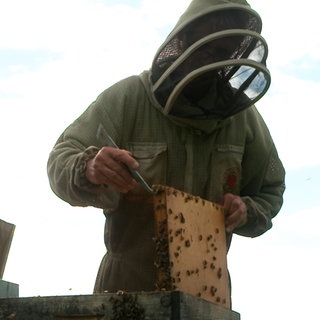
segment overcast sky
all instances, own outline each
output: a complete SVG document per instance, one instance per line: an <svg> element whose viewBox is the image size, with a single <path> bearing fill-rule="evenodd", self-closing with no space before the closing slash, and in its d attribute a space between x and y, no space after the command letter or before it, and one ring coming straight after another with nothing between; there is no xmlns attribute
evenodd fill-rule
<svg viewBox="0 0 320 320"><path fill-rule="evenodd" d="M74 208L56 197L49 188L46 169L48 155L55 142L66 126L82 113L101 91L118 80L149 68L156 51L188 4L187 0L161 0L121 1L111 0L0 0L0 106L1 120L0 133L1 149L0 218L16 225L16 230L3 279L20 284L20 296L75 294L91 294L98 266L105 250L103 243L104 216L98 208ZM249 4L262 15L264 24L262 33L269 45L268 65L272 76L271 88L257 106L267 122L287 172L287 188L283 209L274 220L274 227L262 237L251 239L235 236L228 258L233 287L233 309L241 314L243 320L289 319L293 320L314 318L317 311L319 281L320 217L320 161L319 140L320 40L317 30L318 13L316 0L307 0L302 3L286 0L252 0Z"/></svg>

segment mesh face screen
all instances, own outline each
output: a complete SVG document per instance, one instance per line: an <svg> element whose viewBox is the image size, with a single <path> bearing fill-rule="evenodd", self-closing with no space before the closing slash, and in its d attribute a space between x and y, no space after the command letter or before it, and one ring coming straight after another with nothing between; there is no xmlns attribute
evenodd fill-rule
<svg viewBox="0 0 320 320"><path fill-rule="evenodd" d="M161 49L154 61L152 68L152 80L155 86L154 93L159 103L169 112L176 115L188 117L193 115L184 115L181 107L175 108L175 104L182 102L177 96L181 94L196 106L199 101L212 90L216 90L215 99L211 101L211 105L205 105L203 117L226 117L247 107L265 91L269 84L269 74L265 66L265 62L267 54L267 46L259 34L261 27L258 18L242 10L233 10L226 12L215 12L198 19L189 24ZM255 62L247 63L244 59ZM179 113L172 109L180 109ZM239 64L240 60L244 65ZM257 64L261 64L261 69Z"/></svg>
<svg viewBox="0 0 320 320"><path fill-rule="evenodd" d="M209 35L223 30L234 29L242 29L254 31L260 33L260 23L256 17L245 12L239 12L239 10L228 10L228 12L213 12L204 16L187 26L161 50L152 67L153 71L153 81L156 82L166 69L188 48L197 41ZM240 58L243 53L243 51L247 44L243 43L243 48L237 48L237 54L235 53L234 58Z"/></svg>
<svg viewBox="0 0 320 320"><path fill-rule="evenodd" d="M159 72L157 77L155 77L155 80L159 78L164 71L178 58L179 58L183 51L181 47L181 41L178 40L180 39L174 38L160 53L154 66Z"/></svg>

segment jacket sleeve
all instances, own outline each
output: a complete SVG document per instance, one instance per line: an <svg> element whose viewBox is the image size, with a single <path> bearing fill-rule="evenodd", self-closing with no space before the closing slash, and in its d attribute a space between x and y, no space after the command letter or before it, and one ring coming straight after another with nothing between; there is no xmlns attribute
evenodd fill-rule
<svg viewBox="0 0 320 320"><path fill-rule="evenodd" d="M87 160L93 157L104 146L108 145L107 133L117 141L120 137L123 127L126 102L128 100L123 92L130 93L131 84L136 82L122 80L105 91L90 105L88 109L65 130L56 143L49 156L47 167L47 171L51 188L56 195L73 206L92 206L107 209L114 208L118 205L119 195L112 189L105 186L99 186L91 184L85 177L86 164Z"/></svg>
<svg viewBox="0 0 320 320"><path fill-rule="evenodd" d="M262 234L272 227L272 220L277 214L281 208L283 203L283 194L285 190L285 171L270 134L263 120L257 110L254 107L248 118L248 124L249 130L242 167L242 177L241 196L247 207L248 217L247 223L242 227L235 230L235 234L251 237L255 237ZM250 125L250 123L255 123L255 125Z"/></svg>

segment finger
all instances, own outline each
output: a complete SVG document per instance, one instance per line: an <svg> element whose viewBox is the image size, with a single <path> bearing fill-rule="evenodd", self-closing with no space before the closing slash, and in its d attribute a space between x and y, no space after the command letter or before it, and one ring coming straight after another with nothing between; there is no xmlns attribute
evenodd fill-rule
<svg viewBox="0 0 320 320"><path fill-rule="evenodd" d="M234 195L229 193L224 195L223 202L226 217L225 218L225 222L226 230L227 232L231 232L236 228L240 227L246 223L247 215L247 209L245 205L240 196Z"/></svg>
<svg viewBox="0 0 320 320"><path fill-rule="evenodd" d="M124 190L129 190L136 186L136 182L135 180L128 170L123 164L115 162L113 164L106 166L102 172L102 174L107 185L114 185Z"/></svg>
<svg viewBox="0 0 320 320"><path fill-rule="evenodd" d="M127 151L127 150L110 147L105 147L101 153L102 156L104 160L104 163L111 168L113 168L116 170L122 171L122 169L126 167L134 169L136 169L140 166L137 160L133 158L131 152ZM117 166L117 164L121 164L123 166L121 167Z"/></svg>
<svg viewBox="0 0 320 320"><path fill-rule="evenodd" d="M227 215L231 213L229 212L232 212L232 204L234 200L234 195L230 193L228 193L224 195L223 200L223 205L225 212Z"/></svg>
<svg viewBox="0 0 320 320"><path fill-rule="evenodd" d="M126 150L110 147L104 147L101 151L100 155L101 159L101 162L103 166L104 175L108 176L110 174L110 170L118 174L115 175L111 172L111 177L116 179L122 177L125 181L129 181L133 179L132 175L129 172L127 167L135 168L139 165L137 161L132 157L131 153ZM118 175L121 177L116 176Z"/></svg>
<svg viewBox="0 0 320 320"><path fill-rule="evenodd" d="M87 176L92 183L99 184L103 184L114 188L120 192L126 192L135 187L136 183L134 179L129 172L123 163L122 163L117 159L122 159L124 154L126 159L127 156L131 157L130 153L124 150L121 150L110 147L106 147L101 149L95 157L91 160L87 162Z"/></svg>
<svg viewBox="0 0 320 320"><path fill-rule="evenodd" d="M234 212L234 213L226 217L225 223L226 229L226 231L230 233L231 232L236 228L238 222L237 213L238 212Z"/></svg>
<svg viewBox="0 0 320 320"><path fill-rule="evenodd" d="M233 211L227 216L226 217L225 221L226 229L227 232L232 232L233 230L242 226L246 223L247 217L247 212L246 208L244 204L242 206L242 204L238 206L237 205L237 209Z"/></svg>
<svg viewBox="0 0 320 320"><path fill-rule="evenodd" d="M138 169L139 165L138 161L135 159L129 151L121 149L118 149L119 153L115 153L115 157L116 161L117 161L124 164L126 166L133 169Z"/></svg>

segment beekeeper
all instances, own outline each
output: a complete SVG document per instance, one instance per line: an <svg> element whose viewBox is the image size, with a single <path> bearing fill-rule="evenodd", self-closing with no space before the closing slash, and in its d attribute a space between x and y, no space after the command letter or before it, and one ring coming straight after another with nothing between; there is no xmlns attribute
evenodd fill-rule
<svg viewBox="0 0 320 320"><path fill-rule="evenodd" d="M158 50L150 69L120 81L104 91L97 98L61 135L50 154L48 162L48 174L51 187L57 196L74 206L91 206L103 209L106 218L105 231L106 253L99 268L94 291L98 292L123 290L128 291L149 291L155 289L155 267L154 229L152 195L136 181L127 168L136 169L149 185L157 184L170 186L214 202L222 203L226 210L226 228L229 247L233 233L254 238L271 228L273 218L282 207L284 187L284 170L267 127L254 105L268 90L270 83L270 75L266 66L267 44L260 34L262 25L260 17L244 0L193 0L172 31ZM112 139L119 148L111 144Z"/></svg>

